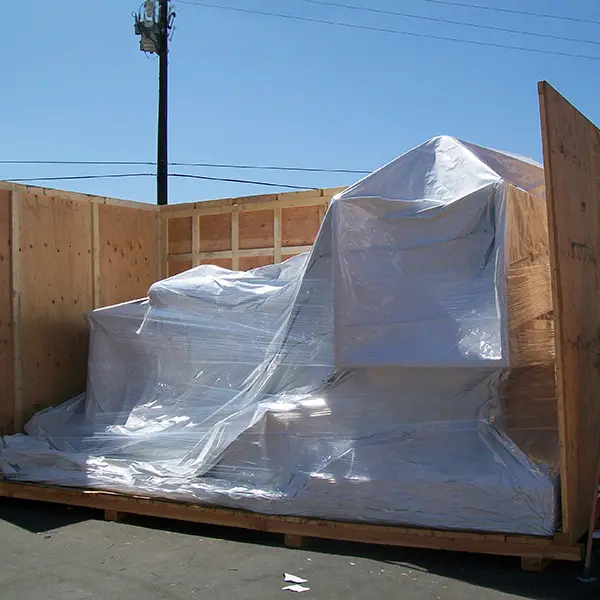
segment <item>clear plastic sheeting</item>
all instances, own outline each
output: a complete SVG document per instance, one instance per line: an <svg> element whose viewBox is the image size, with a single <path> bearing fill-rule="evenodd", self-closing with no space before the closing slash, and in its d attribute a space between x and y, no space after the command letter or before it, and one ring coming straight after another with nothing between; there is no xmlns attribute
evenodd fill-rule
<svg viewBox="0 0 600 600"><path fill-rule="evenodd" d="M278 514L443 528L551 535L559 518L557 478L554 460L556 438L552 418L537 433L534 417L525 423L506 409L501 397L511 374L507 288L505 182L536 192L544 177L538 165L442 136L414 149L337 196L331 204L311 253L248 272L234 272L212 266L201 266L151 286L147 299L94 311L87 316L92 333L86 394L38 414L26 425L26 434L7 437L0 452L0 469L6 479L131 492ZM551 349L541 351L553 374Z"/></svg>

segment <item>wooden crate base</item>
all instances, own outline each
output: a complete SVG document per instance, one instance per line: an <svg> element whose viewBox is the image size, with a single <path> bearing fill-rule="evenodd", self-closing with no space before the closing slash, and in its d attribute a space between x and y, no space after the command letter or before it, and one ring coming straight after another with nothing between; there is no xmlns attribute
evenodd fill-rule
<svg viewBox="0 0 600 600"><path fill-rule="evenodd" d="M568 545L559 534L546 538L527 536L449 531L358 523L339 522L290 516L265 515L252 512L100 491L7 482L0 482L0 496L27 500L48 502L103 510L106 520L119 522L128 514L174 519L191 522L240 528L284 535L284 542L288 547L301 548L315 538L395 546L456 551L520 557L522 569L532 571L542 571L551 560L580 561L583 555L583 545Z"/></svg>

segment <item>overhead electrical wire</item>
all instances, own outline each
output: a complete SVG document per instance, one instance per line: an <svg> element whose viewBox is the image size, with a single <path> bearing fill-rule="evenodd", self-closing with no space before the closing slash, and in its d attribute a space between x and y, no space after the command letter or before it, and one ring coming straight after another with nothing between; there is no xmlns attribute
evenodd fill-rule
<svg viewBox="0 0 600 600"><path fill-rule="evenodd" d="M561 15L556 15L545 13L534 12L490 6L479 5L459 2L448 0L420 0L420 1L439 5L452 6L481 10L492 11L525 16L529 16L541 18L560 20L598 25L600 25L600 21L584 18ZM178 1L183 2L183 0Z"/></svg>
<svg viewBox="0 0 600 600"><path fill-rule="evenodd" d="M156 173L128 173L124 174L110 174L88 175L64 176L17 178L2 180L8 183L19 183L68 180L85 180L96 179L119 178L144 177L156 177ZM247 184L300 190L315 189L319 189L309 186L301 186L262 181L231 178L222 178L190 174L174 173L170 173L169 177L196 179L203 180Z"/></svg>
<svg viewBox="0 0 600 600"><path fill-rule="evenodd" d="M600 45L600 41L578 38L574 38L519 29L515 29L474 23L466 21L459 21L429 16L418 15L390 10L381 9L363 6L352 5L324 0L296 0L315 5L327 6L357 11L415 19L441 23L501 32L564 41Z"/></svg>
<svg viewBox="0 0 600 600"><path fill-rule="evenodd" d="M372 171L366 170L325 168L296 167L265 165L257 165L212 163L180 162L171 162L168 166L191 167L257 170L265 170L320 173L359 174L368 174ZM98 166L156 166L157 162L145 161L70 161L48 160L0 160L0 165L75 165Z"/></svg>
<svg viewBox="0 0 600 600"><path fill-rule="evenodd" d="M440 41L447 41L483 47L487 47L524 52L530 52L540 54L592 60L600 60L600 56L550 50L522 46L479 41L455 37L421 33L389 28L372 26L346 22L266 11L221 5L212 3L189 0L178 0L184 4L235 12L265 16L298 21L342 27L367 31L400 35Z"/></svg>

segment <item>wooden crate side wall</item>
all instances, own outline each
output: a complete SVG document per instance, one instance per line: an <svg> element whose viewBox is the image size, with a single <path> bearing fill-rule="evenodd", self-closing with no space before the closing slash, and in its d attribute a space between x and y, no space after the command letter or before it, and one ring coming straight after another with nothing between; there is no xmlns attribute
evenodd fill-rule
<svg viewBox="0 0 600 600"><path fill-rule="evenodd" d="M0 435L14 431L14 372L13 353L12 302L11 235L11 191L0 190Z"/></svg>
<svg viewBox="0 0 600 600"><path fill-rule="evenodd" d="M105 306L145 297L151 284L160 279L160 246L158 238L160 223L158 213L129 207L109 205L93 206L98 221L97 242L99 253L95 261L95 288L96 306Z"/></svg>
<svg viewBox="0 0 600 600"><path fill-rule="evenodd" d="M95 307L144 296L150 284L160 278L160 250L162 238L160 212L156 206L71 193L9 184L0 184L0 433L19 431L27 420L40 409L63 402L84 390L87 366L88 329L83 314Z"/></svg>
<svg viewBox="0 0 600 600"><path fill-rule="evenodd" d="M64 401L85 390L88 333L83 314L93 308L92 251L92 217L91 204L70 199L25 193L13 193L13 210L18 214L12 221L17 223L18 245L13 257L13 279L18 300L14 315L17 329L15 343L15 426L17 430L38 410Z"/></svg>
<svg viewBox="0 0 600 600"><path fill-rule="evenodd" d="M600 290L598 278L600 198L600 131L550 86L544 82L539 85L550 243L553 295L555 310L558 411L560 444L563 530L569 541L574 542L586 531L596 488L596 470L600 441Z"/></svg>
<svg viewBox="0 0 600 600"><path fill-rule="evenodd" d="M213 264L227 268L246 270L279 262L311 248L330 200L341 188L334 189L297 192L203 202L164 207L161 213L163 233L168 237L163 243L162 265L170 277L199 264Z"/></svg>

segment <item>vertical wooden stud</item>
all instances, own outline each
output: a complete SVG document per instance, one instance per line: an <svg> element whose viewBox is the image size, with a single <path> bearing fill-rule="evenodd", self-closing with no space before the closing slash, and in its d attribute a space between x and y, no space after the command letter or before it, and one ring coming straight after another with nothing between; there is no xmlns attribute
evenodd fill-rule
<svg viewBox="0 0 600 600"><path fill-rule="evenodd" d="M166 271L164 270L165 258L165 253L163 245L163 221L164 219L162 214L161 207L157 207L157 239L158 259L157 264L157 280L163 279L166 275Z"/></svg>
<svg viewBox="0 0 600 600"><path fill-rule="evenodd" d="M239 213L238 209L235 205L231 217L232 217L231 228L231 236L232 258L232 270L239 270Z"/></svg>
<svg viewBox="0 0 600 600"><path fill-rule="evenodd" d="M282 238L281 222L282 214L282 208L277 206L274 210L274 264L280 263L282 258L281 254Z"/></svg>
<svg viewBox="0 0 600 600"><path fill-rule="evenodd" d="M198 256L200 249L200 216L197 214L193 214L192 217L192 266L198 266L200 260Z"/></svg>
<svg viewBox="0 0 600 600"><path fill-rule="evenodd" d="M92 287L93 308L99 308L101 305L101 291L100 246L100 229L99 206L97 202L92 202L91 205L92 215L91 219L92 227Z"/></svg>
<svg viewBox="0 0 600 600"><path fill-rule="evenodd" d="M319 208L319 223L322 223L327 209L327 204L323 205L320 205Z"/></svg>
<svg viewBox="0 0 600 600"><path fill-rule="evenodd" d="M11 282L12 292L12 313L13 355L14 363L13 367L14 385L14 401L13 406L15 431L20 433L24 424L22 366L21 327L21 262L20 258L21 252L20 220L21 208L21 196L20 192L13 190L11 194L11 250L12 272Z"/></svg>
<svg viewBox="0 0 600 600"><path fill-rule="evenodd" d="M168 213L161 216L161 261L163 273L163 277L166 278L170 276L169 267L169 234L168 236L169 229L168 224L169 218Z"/></svg>

